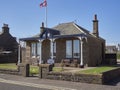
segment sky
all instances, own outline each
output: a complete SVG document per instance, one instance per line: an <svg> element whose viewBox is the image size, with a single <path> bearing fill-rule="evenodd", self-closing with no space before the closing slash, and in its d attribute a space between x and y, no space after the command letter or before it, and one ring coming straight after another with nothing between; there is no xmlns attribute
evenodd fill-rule
<svg viewBox="0 0 120 90"><path fill-rule="evenodd" d="M94 16L96 13L99 21L99 33L101 37L105 39L107 44L109 45L113 44L117 44L120 43L120 38L119 40L120 34L120 27L119 29L120 23L120 0L47 0L47 19L48 27L51 28L61 23L74 22L80 26L84 27L86 29L91 32L93 31L93 24L92 20L94 19ZM41 9L39 5L45 0L0 0L0 32L2 29L3 23L8 24L10 28L10 33L15 37L17 37L17 39L22 38L29 37L38 34L40 31L41 23L44 22L45 22L45 7L42 8Z"/></svg>

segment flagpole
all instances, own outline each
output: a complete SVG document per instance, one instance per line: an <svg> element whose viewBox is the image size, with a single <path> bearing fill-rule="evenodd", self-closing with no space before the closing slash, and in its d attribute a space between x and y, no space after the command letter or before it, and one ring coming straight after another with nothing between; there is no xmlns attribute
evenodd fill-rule
<svg viewBox="0 0 120 90"><path fill-rule="evenodd" d="M47 0L46 0L46 4L45 13L45 18L46 28L47 26Z"/></svg>
<svg viewBox="0 0 120 90"><path fill-rule="evenodd" d="M45 1L41 3L40 6L41 7L45 7L45 23L47 28L47 0L43 0Z"/></svg>

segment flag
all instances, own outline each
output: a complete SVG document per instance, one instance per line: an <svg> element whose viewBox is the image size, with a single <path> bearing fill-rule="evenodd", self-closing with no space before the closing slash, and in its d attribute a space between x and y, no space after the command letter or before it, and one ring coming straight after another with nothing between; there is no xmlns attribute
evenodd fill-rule
<svg viewBox="0 0 120 90"><path fill-rule="evenodd" d="M41 7L46 7L47 6L47 2L48 1L44 0L45 1L41 3L40 6Z"/></svg>

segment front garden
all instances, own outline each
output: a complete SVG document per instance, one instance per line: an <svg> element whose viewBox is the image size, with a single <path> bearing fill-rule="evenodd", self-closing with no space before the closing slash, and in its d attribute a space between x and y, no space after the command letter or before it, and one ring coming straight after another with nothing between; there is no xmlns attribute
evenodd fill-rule
<svg viewBox="0 0 120 90"><path fill-rule="evenodd" d="M60 80L71 81L75 82L79 82L90 83L103 84L119 76L120 76L120 67L114 66L108 66L92 67L86 67L81 69L81 68L65 67L53 67L52 71L49 71L51 67L50 66L50 65L43 64L43 65L38 66L34 66L30 65L29 74L30 76L34 76L39 75L39 78L47 79ZM6 71L7 73L8 75L8 73L9 72L16 75L20 74L18 73L19 69L18 71L18 67L16 64L0 64L0 73L4 73L4 71ZM11 69L12 71L7 71L6 70L10 69L9 70ZM39 73L39 70L43 70L41 71L40 72L42 73ZM16 69L17 71L15 71Z"/></svg>

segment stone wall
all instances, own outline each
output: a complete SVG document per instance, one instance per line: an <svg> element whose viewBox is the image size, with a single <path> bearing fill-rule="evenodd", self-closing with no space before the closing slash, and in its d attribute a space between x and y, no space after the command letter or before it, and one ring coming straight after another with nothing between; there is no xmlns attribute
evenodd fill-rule
<svg viewBox="0 0 120 90"><path fill-rule="evenodd" d="M0 73L7 74L17 75L21 75L18 70L14 70L6 69L0 69Z"/></svg>
<svg viewBox="0 0 120 90"><path fill-rule="evenodd" d="M40 78L45 79L60 80L68 81L79 82L85 83L100 84L105 84L114 79L120 76L120 68L114 69L109 71L103 72L105 73L95 75L93 74L82 74L78 73L64 72L55 72L51 71L51 67L48 63L47 65L41 65L40 68L40 75L39 73Z"/></svg>
<svg viewBox="0 0 120 90"><path fill-rule="evenodd" d="M56 59L55 63L60 63L62 59L66 58L66 40L64 39L59 39L57 40L56 41Z"/></svg>
<svg viewBox="0 0 120 90"><path fill-rule="evenodd" d="M28 77L29 75L29 64L19 64L18 67L19 68L15 70L9 69L0 69L0 73L7 74L17 75L21 75L25 77Z"/></svg>
<svg viewBox="0 0 120 90"><path fill-rule="evenodd" d="M50 40L44 40L42 43L42 60L45 60L43 61L45 64L50 57Z"/></svg>
<svg viewBox="0 0 120 90"><path fill-rule="evenodd" d="M54 72L50 72L46 75L48 76L43 78L47 79L58 80L70 81L75 82L89 83L98 84L102 84L102 75L100 74L101 75L97 75L83 74L75 74L68 72L70 73L62 73Z"/></svg>
<svg viewBox="0 0 120 90"><path fill-rule="evenodd" d="M88 61L88 66L96 66L101 65L103 60L104 60L105 51L105 47L104 44L105 46L105 41L99 38L92 37L88 37L88 42L87 42L89 50L88 48L88 50L89 54L88 52L89 56L88 54L89 58ZM91 54L91 52L92 52L92 53Z"/></svg>
<svg viewBox="0 0 120 90"><path fill-rule="evenodd" d="M120 77L120 68L115 69L110 71L105 72L102 74L103 84L108 82L118 77Z"/></svg>

